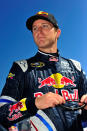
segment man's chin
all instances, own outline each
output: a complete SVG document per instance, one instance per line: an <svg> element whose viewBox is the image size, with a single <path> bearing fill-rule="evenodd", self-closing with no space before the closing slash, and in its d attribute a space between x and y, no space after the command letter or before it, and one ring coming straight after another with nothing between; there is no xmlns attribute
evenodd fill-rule
<svg viewBox="0 0 87 131"><path fill-rule="evenodd" d="M45 48L47 46L45 44L41 42L41 44L40 42L37 46L40 48Z"/></svg>
<svg viewBox="0 0 87 131"><path fill-rule="evenodd" d="M39 49L45 49L47 47L43 46L38 46Z"/></svg>

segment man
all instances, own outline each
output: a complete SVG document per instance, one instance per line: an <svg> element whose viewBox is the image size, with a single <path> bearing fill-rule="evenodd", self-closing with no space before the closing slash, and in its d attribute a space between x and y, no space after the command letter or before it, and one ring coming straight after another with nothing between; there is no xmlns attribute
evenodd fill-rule
<svg viewBox="0 0 87 131"><path fill-rule="evenodd" d="M80 63L74 60L67 59L60 56L57 47L57 41L61 33L61 30L60 30L57 22L53 15L46 12L41 11L36 14L37 15L32 16L27 20L26 25L28 29L32 32L34 40L38 48L38 51L36 55L30 59L19 61L14 62L9 74L5 85L2 91L0 100L1 104L0 112L0 122L3 126L7 128L16 123L26 118L30 118L31 130L32 131L80 131L84 130L82 128L81 121L87 119L86 117L87 111L86 113L87 107L86 105L83 110L77 110L75 109L79 106L83 106L84 103L87 103L87 90L86 79L85 75L82 70L81 67ZM84 119L84 115L85 113L85 117Z"/></svg>

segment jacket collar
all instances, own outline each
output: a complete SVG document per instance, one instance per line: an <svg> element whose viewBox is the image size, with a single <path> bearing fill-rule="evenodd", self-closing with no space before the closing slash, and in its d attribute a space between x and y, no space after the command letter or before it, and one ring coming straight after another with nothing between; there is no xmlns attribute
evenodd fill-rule
<svg viewBox="0 0 87 131"><path fill-rule="evenodd" d="M37 56L37 60L38 58L44 61L51 61L55 62L59 61L59 52L57 50L57 53L46 53L39 50L38 51L36 55Z"/></svg>
<svg viewBox="0 0 87 131"><path fill-rule="evenodd" d="M38 49L38 53L39 53L46 56L54 56L58 57L59 55L59 51L57 49L57 53L46 53L39 50Z"/></svg>

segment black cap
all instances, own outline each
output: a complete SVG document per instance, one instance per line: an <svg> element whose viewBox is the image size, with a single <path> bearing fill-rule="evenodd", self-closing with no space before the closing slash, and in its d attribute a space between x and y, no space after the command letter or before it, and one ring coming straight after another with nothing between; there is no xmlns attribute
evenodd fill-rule
<svg viewBox="0 0 87 131"><path fill-rule="evenodd" d="M54 27L58 28L58 24L54 16L53 15L43 11L39 11L36 15L32 16L31 17L27 19L26 24L27 28L32 31L32 25L35 20L42 19L46 20L50 22L54 25Z"/></svg>

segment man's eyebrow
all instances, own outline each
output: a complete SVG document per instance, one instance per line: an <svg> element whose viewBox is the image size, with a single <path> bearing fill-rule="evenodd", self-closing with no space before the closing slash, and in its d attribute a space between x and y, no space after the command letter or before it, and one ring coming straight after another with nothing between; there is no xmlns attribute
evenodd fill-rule
<svg viewBox="0 0 87 131"><path fill-rule="evenodd" d="M50 24L48 23L40 23L43 24ZM36 26L38 25L34 25L32 26Z"/></svg>
<svg viewBox="0 0 87 131"><path fill-rule="evenodd" d="M42 24L46 24L51 25L51 23L40 23ZM31 27L33 27L38 25L34 25Z"/></svg>

